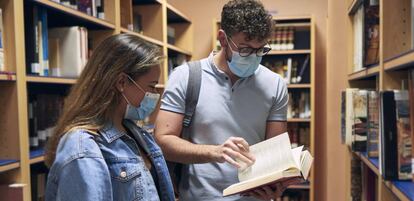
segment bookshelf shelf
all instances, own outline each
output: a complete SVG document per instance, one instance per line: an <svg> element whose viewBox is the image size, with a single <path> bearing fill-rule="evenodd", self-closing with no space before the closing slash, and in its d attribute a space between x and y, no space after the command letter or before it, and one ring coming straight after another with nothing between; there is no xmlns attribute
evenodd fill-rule
<svg viewBox="0 0 414 201"><path fill-rule="evenodd" d="M298 89L303 88L301 89L311 88L311 84L288 84L288 88L297 88Z"/></svg>
<svg viewBox="0 0 414 201"><path fill-rule="evenodd" d="M191 23L191 22L190 18L181 12L173 6L171 4L167 3L167 19L168 23Z"/></svg>
<svg viewBox="0 0 414 201"><path fill-rule="evenodd" d="M383 181L386 187L387 186L400 200L404 201L407 201L414 200L414 182L410 181ZM361 159L361 161L365 164L380 178L382 177L379 172L379 162L378 158L370 158L368 157L366 152L362 153L354 152L357 157Z"/></svg>
<svg viewBox="0 0 414 201"><path fill-rule="evenodd" d="M365 69L360 71L354 72L348 75L348 80L351 81L356 80L360 80L368 78L375 76L377 76L379 73L380 69L379 65L376 66L368 68Z"/></svg>
<svg viewBox="0 0 414 201"><path fill-rule="evenodd" d="M306 54L310 54L311 52L311 50L290 50L282 51L274 50L272 51L271 51L265 56L270 55L268 56L279 55L289 55Z"/></svg>
<svg viewBox="0 0 414 201"><path fill-rule="evenodd" d="M299 23L288 23L280 24L276 24L275 27L289 27L304 28L309 28L311 25L311 23L303 22L305 23L301 22L297 22Z"/></svg>
<svg viewBox="0 0 414 201"><path fill-rule="evenodd" d="M395 57L388 59L384 62L384 69L387 71L398 70L409 66L413 64L414 64L414 50L411 50L407 52Z"/></svg>
<svg viewBox="0 0 414 201"><path fill-rule="evenodd" d="M16 75L12 74L0 74L0 81L16 81Z"/></svg>
<svg viewBox="0 0 414 201"><path fill-rule="evenodd" d="M121 32L124 33L131 34L139 37L151 43L161 46L163 46L163 42L159 41L160 40L154 39L152 38L136 32L129 30L125 28L121 28Z"/></svg>
<svg viewBox="0 0 414 201"><path fill-rule="evenodd" d="M27 82L32 83L38 83L55 84L74 84L76 83L76 79L72 78L68 78L54 77L50 77L32 76L27 76L26 78Z"/></svg>
<svg viewBox="0 0 414 201"><path fill-rule="evenodd" d="M286 121L288 122L295 123L310 123L311 121L311 119L296 118L290 118Z"/></svg>
<svg viewBox="0 0 414 201"><path fill-rule="evenodd" d="M30 153L30 164L32 164L39 163L44 161L44 156L45 152L44 149L38 149L34 150L31 150Z"/></svg>
<svg viewBox="0 0 414 201"><path fill-rule="evenodd" d="M192 56L192 53L191 52L178 47L170 44L167 45L168 50L170 50L176 53L178 53L183 54L188 56Z"/></svg>
<svg viewBox="0 0 414 201"><path fill-rule="evenodd" d="M0 173L15 169L16 169L20 167L20 163L16 160L0 160Z"/></svg>
<svg viewBox="0 0 414 201"><path fill-rule="evenodd" d="M78 19L98 26L99 27L109 29L115 29L115 25L112 23L105 20L100 19L93 16L91 16L82 12L71 8L53 1L49 0L33 0L33 2L39 5L41 5L59 12L69 15Z"/></svg>

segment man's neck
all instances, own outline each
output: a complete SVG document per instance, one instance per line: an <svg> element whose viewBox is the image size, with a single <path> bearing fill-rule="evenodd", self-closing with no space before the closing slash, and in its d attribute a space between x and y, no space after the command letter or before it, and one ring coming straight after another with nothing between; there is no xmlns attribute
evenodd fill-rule
<svg viewBox="0 0 414 201"><path fill-rule="evenodd" d="M238 77L232 73L229 67L227 62L227 58L225 54L225 51L222 49L213 57L214 63L217 67L218 68L222 71L228 75L233 85L238 79L240 78Z"/></svg>

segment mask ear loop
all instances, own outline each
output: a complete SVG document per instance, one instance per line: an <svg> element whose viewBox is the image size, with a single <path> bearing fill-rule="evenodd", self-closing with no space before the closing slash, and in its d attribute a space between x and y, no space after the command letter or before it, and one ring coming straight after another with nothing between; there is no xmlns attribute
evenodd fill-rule
<svg viewBox="0 0 414 201"><path fill-rule="evenodd" d="M127 75L128 79L132 82L133 82L134 85L138 88L145 94L146 94L146 91L141 88L129 75Z"/></svg>

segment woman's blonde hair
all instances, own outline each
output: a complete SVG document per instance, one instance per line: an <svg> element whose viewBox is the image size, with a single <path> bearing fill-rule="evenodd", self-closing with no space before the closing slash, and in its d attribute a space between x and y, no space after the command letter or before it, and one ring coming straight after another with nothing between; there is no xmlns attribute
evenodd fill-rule
<svg viewBox="0 0 414 201"><path fill-rule="evenodd" d="M118 78L121 73L125 73L134 79L146 73L151 67L160 65L163 60L160 50L157 46L144 41L136 36L128 34L118 34L107 38L95 49L93 53L76 83L72 88L65 101L63 112L58 121L53 135L48 142L45 162L47 166L51 166L55 159L56 151L59 141L64 134L74 129L83 129L95 134L98 130L102 129L105 123L112 120L113 114L119 103L121 94L115 87Z"/></svg>

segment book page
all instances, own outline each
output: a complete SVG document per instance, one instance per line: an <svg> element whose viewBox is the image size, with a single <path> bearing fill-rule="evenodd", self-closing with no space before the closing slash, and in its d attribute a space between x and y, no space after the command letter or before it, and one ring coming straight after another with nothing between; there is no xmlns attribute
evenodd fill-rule
<svg viewBox="0 0 414 201"><path fill-rule="evenodd" d="M257 177L263 176L270 173L275 172L286 170L293 167L298 167L295 162L294 157L292 153L291 146L289 138L288 133L284 133L277 136L251 146L250 149L251 153L256 157L256 162L251 166L247 168L243 169L239 169L239 173L238 175L241 182ZM242 160L237 162L243 164Z"/></svg>

